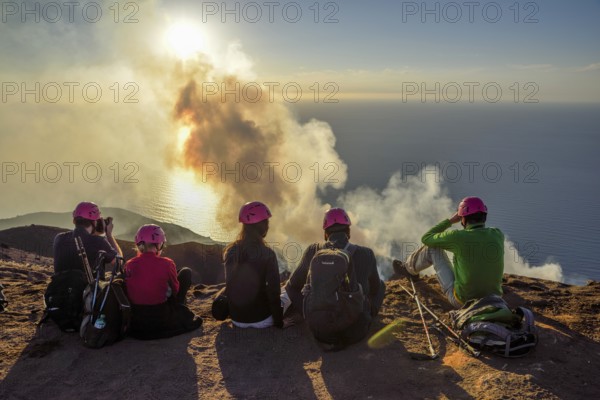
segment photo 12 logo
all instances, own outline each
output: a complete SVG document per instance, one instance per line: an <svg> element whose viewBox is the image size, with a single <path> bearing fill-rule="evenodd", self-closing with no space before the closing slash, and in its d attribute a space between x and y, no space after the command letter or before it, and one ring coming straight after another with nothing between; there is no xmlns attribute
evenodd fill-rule
<svg viewBox="0 0 600 400"><path fill-rule="evenodd" d="M229 81L227 82L202 82L202 102L206 103L210 101L218 100L223 103L228 102L235 102L256 103L265 100L272 103L279 99L289 103L296 103L304 99L311 100L315 103L339 103L339 99L335 97L339 91L339 85L335 82L325 82L327 83L313 82L309 87L303 86L297 82L247 82L242 84L238 81Z"/></svg>
<svg viewBox="0 0 600 400"><path fill-rule="evenodd" d="M224 183L272 183L278 180L288 183L297 183L303 179L310 179L316 183L331 184L336 184L340 182L336 176L340 170L340 166L336 163L332 162L326 162L324 163L316 162L309 166L307 171L303 171L303 166L299 163L291 161L285 163L279 162L253 162L243 163L237 162L233 163L219 162L203 162L201 166L201 180L203 183L217 181Z"/></svg>
<svg viewBox="0 0 600 400"><path fill-rule="evenodd" d="M31 183L75 183L79 182L94 183L100 182L103 178L110 179L115 183L139 183L137 176L140 169L138 164L134 162L124 162L126 163L115 162L108 166L103 166L97 162L88 162L84 163L71 161L59 162L54 161L41 163L42 162L26 162L0 161L1 177L1 184L21 182L22 184Z"/></svg>
<svg viewBox="0 0 600 400"><path fill-rule="evenodd" d="M402 2L402 23L412 22L427 23L449 23L453 24L462 22L471 23L479 22L492 23L497 23L504 19L516 23L538 23L539 19L537 18L540 8L538 3L530 1L524 2L479 2L475 1L457 2Z"/></svg>
<svg viewBox="0 0 600 400"><path fill-rule="evenodd" d="M62 2L22 2L8 1L1 4L1 17L2 23L44 23L53 24L61 22L66 23L98 23L104 18L110 19L115 23L138 23L140 19L136 18L141 6L136 2L126 2L122 3L110 1L107 5L103 2L78 2L74 1Z"/></svg>
<svg viewBox="0 0 600 400"><path fill-rule="evenodd" d="M465 251L468 252L480 251L485 261L512 260L515 262L519 262L523 260L535 264L541 262L541 249L538 242L531 240L524 240L520 242L509 241L500 246L495 242L466 244ZM396 257L401 260L405 260L423 245L421 242L400 242L395 244L398 253ZM506 253L504 244L507 244Z"/></svg>
<svg viewBox="0 0 600 400"><path fill-rule="evenodd" d="M402 82L402 102L417 101L424 103L432 102L437 103L443 102L450 103L465 102L474 103L477 101L482 101L486 103L497 103L503 100L507 100L516 103L539 103L539 99L536 97L539 91L539 85L535 82L529 82L523 83L517 82L504 86L497 82L448 82L444 83L438 82Z"/></svg>
<svg viewBox="0 0 600 400"><path fill-rule="evenodd" d="M203 23L213 22L228 23L238 23L242 22L254 24L261 22L273 23L278 22L293 23L297 23L305 19L317 23L339 23L338 15L340 8L339 3L330 1L322 3L318 2L278 2L274 1L260 2L254 2L201 2L202 20Z"/></svg>
<svg viewBox="0 0 600 400"><path fill-rule="evenodd" d="M522 162L516 161L509 164L490 161L484 163L476 161L468 161L458 162L452 161L447 163L403 162L401 166L402 178L402 182L406 183L410 177L416 177L423 183L432 180L437 183L443 182L450 183L466 182L471 183L479 182L490 183L499 183L503 178L511 181L516 184L526 184L539 183L540 179L538 175L540 168L536 162L530 161Z"/></svg>
<svg viewBox="0 0 600 400"><path fill-rule="evenodd" d="M136 82L128 82L124 83L114 82L104 85L96 82L29 82L3 81L0 86L1 90L0 98L3 104L16 102L27 103L47 103L51 104L60 103L68 103L72 104L77 102L94 103L98 103L104 98L116 103L139 103L138 94L140 88Z"/></svg>

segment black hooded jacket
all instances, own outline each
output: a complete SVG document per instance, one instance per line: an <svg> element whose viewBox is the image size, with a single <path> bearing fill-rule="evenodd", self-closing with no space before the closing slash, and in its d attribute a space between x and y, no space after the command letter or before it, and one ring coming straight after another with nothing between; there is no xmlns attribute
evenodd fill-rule
<svg viewBox="0 0 600 400"><path fill-rule="evenodd" d="M224 260L226 283L226 294L228 299L230 316L234 321L244 323L257 323L272 315L275 326L282 327L283 320L280 296L281 291L280 284L279 269L276 256L273 250L260 243L250 246L243 246L238 242L227 249L224 255Z"/></svg>

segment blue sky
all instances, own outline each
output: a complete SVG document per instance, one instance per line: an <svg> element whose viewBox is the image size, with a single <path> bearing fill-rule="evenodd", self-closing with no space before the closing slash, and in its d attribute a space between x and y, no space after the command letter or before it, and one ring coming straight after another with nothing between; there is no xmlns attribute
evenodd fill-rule
<svg viewBox="0 0 600 400"><path fill-rule="evenodd" d="M600 25L597 21L600 14L600 2L580 1L574 3L561 1L477 2L473 7L473 22L470 22L469 9L464 2L337 1L335 7L324 1L316 3L320 6L320 23L314 23L314 2L300 2L304 16L296 23L285 22L283 7L290 2L277 2L280 6L274 8L274 23L268 22L267 7L261 6L263 15L255 24L244 20L243 1L239 7L240 22L236 24L234 14L227 14L219 1L217 10L211 9L204 2L190 8L188 1L178 1L163 5L174 13L185 7L187 17L195 17L214 36L215 43L239 39L261 73L265 75L293 75L312 72L325 79L328 74L352 86L352 71L363 71L363 80L386 70L411 71L410 79L431 81L461 79L465 73L473 79L536 81L548 87L548 99L552 101L598 101L600 62ZM386 91L382 84L374 81L359 90ZM426 22L421 22L423 5L430 10L434 9L438 3L438 23L435 14L425 14ZM338 23L323 23L325 16L334 12ZM455 17L457 3L462 13L460 19ZM253 8L247 8L246 15L254 18ZM235 2L227 2L228 9L235 10ZM296 8L288 6L288 14L293 16ZM502 12L502 17L495 17L498 5ZM485 20L498 19L494 24Z"/></svg>
<svg viewBox="0 0 600 400"><path fill-rule="evenodd" d="M19 9L16 13L3 7L0 46L3 56L0 65L4 76L14 76L26 72L52 71L71 67L75 64L87 66L112 65L121 58L115 44L122 48L130 36L145 36L150 46L160 42L166 27L186 20L199 28L200 41L208 41L212 52L224 52L230 42L237 42L252 64L257 77L265 81L337 82L341 93L355 93L357 97L402 92L402 82L499 82L506 88L513 82L535 82L539 87L539 99L551 102L596 102L600 101L600 3L596 1L478 1L472 8L472 23L467 2L339 1L290 1L262 2L234 1L202 2L178 0L174 1L140 1L138 11L129 7L130 2L101 2L103 13L102 23L86 23L76 9L74 23L67 23L65 15L58 23L33 22L31 14L25 24L21 22L21 7L34 7L35 1L15 2ZM118 31L105 26L114 15L111 4L119 4L119 19L132 15L139 21L133 24L114 24ZM295 18L298 5L303 15L294 23L285 20ZM424 9L433 10L437 6L439 12L422 15ZM458 5L462 17L455 18ZM224 9L236 10L240 11L227 14ZM315 9L320 12L315 24ZM339 22L324 23L328 18ZM271 8L273 22L268 21ZM256 17L258 8L263 15ZM503 14L497 17L498 7Z"/></svg>

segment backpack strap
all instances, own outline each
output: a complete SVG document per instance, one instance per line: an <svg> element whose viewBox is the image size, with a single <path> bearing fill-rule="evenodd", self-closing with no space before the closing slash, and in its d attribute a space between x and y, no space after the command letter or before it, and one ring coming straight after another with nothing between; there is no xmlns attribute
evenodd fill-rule
<svg viewBox="0 0 600 400"><path fill-rule="evenodd" d="M534 317L532 311L524 307L516 307L516 314L522 317L522 329L529 333L536 335L536 342L537 340L537 330L535 326Z"/></svg>
<svg viewBox="0 0 600 400"><path fill-rule="evenodd" d="M505 342L503 356L507 358L518 357L527 354L519 350L537 346L537 336L527 328L517 331L513 331L501 325L492 322L484 321L468 323L461 333L464 339L468 341L471 334L475 332L484 332L500 338ZM520 337L526 337L527 339L521 345L511 346L513 339L516 339ZM481 347L485 347L494 338L488 338L483 340L480 344ZM530 310L524 309L527 311L533 316ZM529 340L530 337L534 340Z"/></svg>
<svg viewBox="0 0 600 400"><path fill-rule="evenodd" d="M351 286L355 289L358 285L358 281L356 277L356 273L355 269L353 256L357 249L356 245L352 244L348 241L346 245L343 250L348 256L349 260L348 275Z"/></svg>
<svg viewBox="0 0 600 400"><path fill-rule="evenodd" d="M77 252L81 259L84 269L88 283L94 282L93 272L92 271L83 242L81 237L74 234L74 239Z"/></svg>
<svg viewBox="0 0 600 400"><path fill-rule="evenodd" d="M500 325L493 323L485 321L476 322L470 323L463 329L462 334L463 338L468 341L471 334L475 332L485 332L496 336L501 338L505 342L504 355L505 357L509 357L510 351L511 338L513 335L511 331L504 327ZM484 339L481 343L482 347L487 345L487 343L492 339Z"/></svg>

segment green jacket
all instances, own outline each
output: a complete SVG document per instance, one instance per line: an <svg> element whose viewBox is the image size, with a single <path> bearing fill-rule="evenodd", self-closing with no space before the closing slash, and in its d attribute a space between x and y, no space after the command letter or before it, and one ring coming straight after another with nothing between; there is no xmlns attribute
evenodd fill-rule
<svg viewBox="0 0 600 400"><path fill-rule="evenodd" d="M454 290L455 296L463 303L471 299L481 298L491 294L502 295L502 281L504 270L504 235L498 228L488 228L483 224L468 225L464 230L447 230L452 225L449 220L445 219L425 233L421 240L426 246L448 250L454 254L453 264L455 277Z"/></svg>

